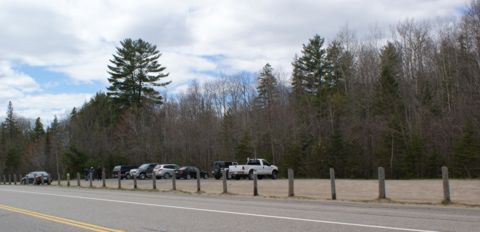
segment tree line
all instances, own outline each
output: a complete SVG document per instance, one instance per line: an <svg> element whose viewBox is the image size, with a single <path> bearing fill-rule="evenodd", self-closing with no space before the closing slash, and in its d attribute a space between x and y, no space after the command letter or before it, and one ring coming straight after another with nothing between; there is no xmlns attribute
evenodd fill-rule
<svg viewBox="0 0 480 232"><path fill-rule="evenodd" d="M384 166L388 178L434 178L440 176L440 166L447 165L454 177L480 178L480 0L471 2L459 21L431 22L405 20L392 27L392 38L386 42L374 32L371 39L357 40L353 32L344 27L335 39L329 42L319 35L309 38L292 60L292 73L290 77L275 71L270 64L260 65L258 74L221 75L214 80L201 84L193 81L185 93L174 95L160 94L157 89L170 83L160 81L169 74L159 62L161 55L155 46L145 41L128 39L122 41L108 68L110 86L106 92L99 92L88 102L60 120L56 118L46 130L39 117L33 122L15 114L12 102L8 105L6 118L0 128L0 170L7 172L24 172L34 169L44 169L52 173L77 172L88 166L112 168L116 164L139 164L146 162L193 164L208 170L214 160L235 160L242 163L247 157L265 158L280 166L281 175L286 175L286 168L293 168L299 177L327 177L329 167L334 167L339 178L374 178L377 166Z"/></svg>

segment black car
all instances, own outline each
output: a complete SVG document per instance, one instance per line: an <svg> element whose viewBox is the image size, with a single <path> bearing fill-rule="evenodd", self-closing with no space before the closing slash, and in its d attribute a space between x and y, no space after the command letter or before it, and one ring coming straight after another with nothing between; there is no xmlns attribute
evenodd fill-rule
<svg viewBox="0 0 480 232"><path fill-rule="evenodd" d="M192 166L185 166L180 168L175 171L177 180L178 179L186 179L197 178L197 171L195 171L199 168ZM208 173L205 171L200 170L200 177L207 179L208 177Z"/></svg>
<svg viewBox="0 0 480 232"><path fill-rule="evenodd" d="M145 163L138 167L138 169L135 175L136 175L137 178L142 179L151 178L152 176L153 170L157 164L158 163Z"/></svg>
<svg viewBox="0 0 480 232"><path fill-rule="evenodd" d="M112 173L113 178L118 178L119 172L122 179L125 178L129 179L130 177L130 173L129 173L131 169L134 169L138 167L139 166L129 165L118 165L113 168Z"/></svg>
<svg viewBox="0 0 480 232"><path fill-rule="evenodd" d="M213 169L212 173L216 180L220 179L222 176L222 171L224 170L226 171L226 175L228 178L228 169L230 165L234 165L238 164L236 162L228 161L214 161L213 165Z"/></svg>
<svg viewBox="0 0 480 232"><path fill-rule="evenodd" d="M42 184L42 177L43 179L43 184L47 184L50 185L52 180L50 174L44 171L35 171L29 173L21 179L21 184L35 184L37 185Z"/></svg>

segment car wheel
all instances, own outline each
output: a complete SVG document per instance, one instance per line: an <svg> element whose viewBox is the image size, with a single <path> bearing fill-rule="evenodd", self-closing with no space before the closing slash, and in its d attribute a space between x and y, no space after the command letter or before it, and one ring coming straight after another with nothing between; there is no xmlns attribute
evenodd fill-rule
<svg viewBox="0 0 480 232"><path fill-rule="evenodd" d="M126 174L125 178L128 179L132 178L131 177L131 175L130 174Z"/></svg>
<svg viewBox="0 0 480 232"><path fill-rule="evenodd" d="M251 170L248 175L248 179L251 180L255 179L254 178L253 174L253 170Z"/></svg>
<svg viewBox="0 0 480 232"><path fill-rule="evenodd" d="M170 172L169 174L168 172L164 174L163 178L167 179L171 178Z"/></svg>
<svg viewBox="0 0 480 232"><path fill-rule="evenodd" d="M141 173L139 177L140 177L140 179L144 180L146 177L144 173Z"/></svg>
<svg viewBox="0 0 480 232"><path fill-rule="evenodd" d="M187 174L186 179L189 179L187 180L191 179L191 175L189 174Z"/></svg>
<svg viewBox="0 0 480 232"><path fill-rule="evenodd" d="M208 177L208 174L204 174L203 178L206 179L208 179L209 175Z"/></svg>
<svg viewBox="0 0 480 232"><path fill-rule="evenodd" d="M272 178L273 179L277 179L278 177L278 173L275 169L272 173L271 179Z"/></svg>

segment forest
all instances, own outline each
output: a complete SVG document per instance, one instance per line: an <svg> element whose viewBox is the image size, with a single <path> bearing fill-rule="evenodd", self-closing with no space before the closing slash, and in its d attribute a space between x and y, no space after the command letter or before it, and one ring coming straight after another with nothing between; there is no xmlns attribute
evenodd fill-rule
<svg viewBox="0 0 480 232"><path fill-rule="evenodd" d="M342 28L334 39L327 41L319 34L306 38L304 44L299 44L298 54L292 54L291 73L287 75L274 70L270 64L259 64L259 73L240 73L232 75L220 75L214 80L200 83L192 80L187 91L180 94L158 93L170 82L160 82L167 74L168 68L160 65L162 58L156 47L142 40L124 39L106 70L109 74L110 88L100 91L88 102L48 125L44 125L41 118L29 119L15 113L15 104L11 102L6 109L6 117L0 128L0 172L21 174L36 169L46 170L55 176L80 171L87 167L104 167L108 170L119 164L140 164L145 162L174 163L182 165L196 165L209 171L214 160L233 160L242 163L249 157L265 158L279 166L280 174L285 176L287 168L294 168L296 176L307 178L326 178L330 167L335 167L337 178L374 178L379 165L385 168L387 179L436 178L441 176L440 166L447 165L454 178L480 178L480 1L471 1L459 18L432 22L410 19L401 21L386 32L372 30L370 37L359 40L348 27ZM129 49L137 49L138 54L151 54L138 64L142 71L134 80L129 79L120 66L133 57ZM175 83L175 73L170 73L170 77ZM390 33L387 40L384 35Z"/></svg>

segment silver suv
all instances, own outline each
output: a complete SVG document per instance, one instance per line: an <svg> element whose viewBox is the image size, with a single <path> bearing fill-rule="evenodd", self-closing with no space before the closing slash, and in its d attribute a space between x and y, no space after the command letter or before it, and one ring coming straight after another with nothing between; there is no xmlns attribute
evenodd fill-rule
<svg viewBox="0 0 480 232"><path fill-rule="evenodd" d="M172 177L175 171L175 170L179 168L179 166L175 164L157 164L153 170L157 179L162 178L163 178L167 179Z"/></svg>

